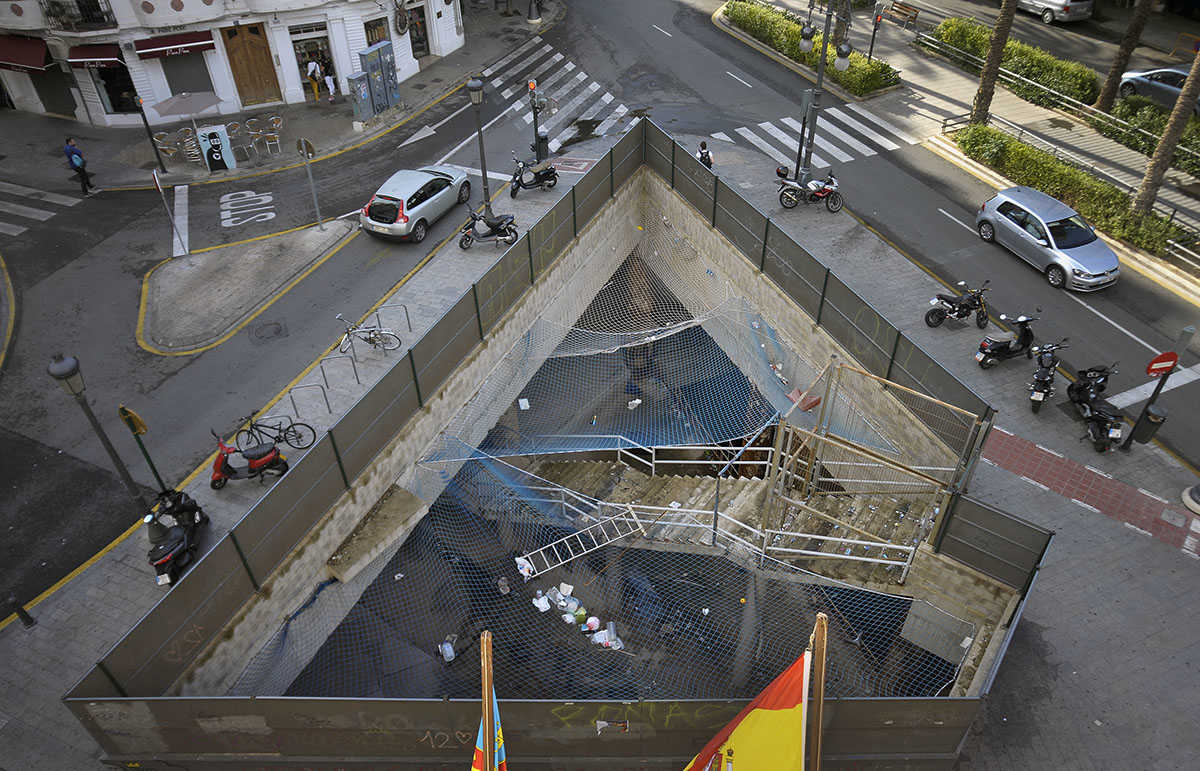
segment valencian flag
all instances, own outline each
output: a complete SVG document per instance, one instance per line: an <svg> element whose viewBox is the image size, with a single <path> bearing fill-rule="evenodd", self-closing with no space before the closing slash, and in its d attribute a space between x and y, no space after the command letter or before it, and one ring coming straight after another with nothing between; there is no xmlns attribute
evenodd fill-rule
<svg viewBox="0 0 1200 771"><path fill-rule="evenodd" d="M493 723L495 728L494 747L494 764L491 769L485 768L486 763L484 745L485 726L482 717L471 767L472 771L507 771L505 750L498 708L493 688L491 696Z"/></svg>
<svg viewBox="0 0 1200 771"><path fill-rule="evenodd" d="M688 765L684 771L798 771L804 768L806 715L812 652L807 651L773 681L712 739Z"/></svg>

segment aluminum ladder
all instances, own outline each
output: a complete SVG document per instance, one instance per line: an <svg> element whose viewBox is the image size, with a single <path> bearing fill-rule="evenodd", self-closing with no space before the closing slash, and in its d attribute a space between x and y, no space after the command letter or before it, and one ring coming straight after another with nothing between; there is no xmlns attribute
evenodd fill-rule
<svg viewBox="0 0 1200 771"><path fill-rule="evenodd" d="M620 539L635 533L645 534L644 526L634 513L631 506L621 513L602 520L522 556L534 568L529 577L540 575L575 559L595 551Z"/></svg>

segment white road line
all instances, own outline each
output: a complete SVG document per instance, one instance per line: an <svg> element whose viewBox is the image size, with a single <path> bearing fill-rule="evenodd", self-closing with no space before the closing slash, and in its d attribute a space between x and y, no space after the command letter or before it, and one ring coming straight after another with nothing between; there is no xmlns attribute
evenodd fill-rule
<svg viewBox="0 0 1200 771"><path fill-rule="evenodd" d="M535 62L543 56L553 51L552 47L547 44L535 51L510 69L499 75L491 84L493 88L497 88L510 78L521 72L526 67Z"/></svg>
<svg viewBox="0 0 1200 771"><path fill-rule="evenodd" d="M549 93L549 89L559 81L576 69L576 65L568 60L562 68L554 73L542 83L539 83L539 91L544 94L550 96L555 96Z"/></svg>
<svg viewBox="0 0 1200 771"><path fill-rule="evenodd" d="M1106 321L1115 328L1123 333L1149 350L1156 355L1163 350L1151 345L1125 328L1103 314L1092 306L1068 292L1064 292L1065 296L1073 300Z"/></svg>
<svg viewBox="0 0 1200 771"><path fill-rule="evenodd" d="M470 175L483 177L481 169L454 164L443 164ZM489 171L488 178L493 180L506 181L511 180L511 175L506 175L502 173Z"/></svg>
<svg viewBox="0 0 1200 771"><path fill-rule="evenodd" d="M1101 513L1098 508L1082 501L1078 499L1072 498L1071 499L1072 502L1084 508L1096 513Z"/></svg>
<svg viewBox="0 0 1200 771"><path fill-rule="evenodd" d="M534 80L543 73L552 67L564 58L561 53L555 53L554 56L550 57L538 67L523 78L524 81ZM567 71L574 69L574 64L568 62L565 69ZM539 89L543 85L539 83Z"/></svg>
<svg viewBox="0 0 1200 771"><path fill-rule="evenodd" d="M783 144L786 148L790 150L794 159L799 150L799 143L784 132L769 122L763 122L758 124L761 129ZM815 152L812 155L811 160L813 167L829 167L831 164Z"/></svg>
<svg viewBox="0 0 1200 771"><path fill-rule="evenodd" d="M753 145L778 162L785 165L791 162L792 159L783 154L773 145L767 142L757 135L747 127L738 127L734 131Z"/></svg>
<svg viewBox="0 0 1200 771"><path fill-rule="evenodd" d="M1045 491L1049 491L1049 487L1045 485L1027 477L1021 476L1020 478L1030 484L1039 488Z"/></svg>
<svg viewBox="0 0 1200 771"><path fill-rule="evenodd" d="M1086 469L1094 473L1112 480L1113 476L1105 472L1094 467L1089 466L1085 466Z"/></svg>
<svg viewBox="0 0 1200 771"><path fill-rule="evenodd" d="M749 83L737 76L732 73L733 72L726 71L726 74L744 85L749 88L753 88L753 86Z"/></svg>
<svg viewBox="0 0 1200 771"><path fill-rule="evenodd" d="M593 120L614 99L611 93L606 92L591 107L565 128L549 142L550 152L557 152L564 142L578 132L574 124L580 121Z"/></svg>
<svg viewBox="0 0 1200 771"><path fill-rule="evenodd" d="M1123 523L1126 527L1131 529L1143 535L1148 536L1152 536L1152 533L1149 531L1136 526L1128 522Z"/></svg>
<svg viewBox="0 0 1200 771"><path fill-rule="evenodd" d="M659 31L668 37L674 37L671 33L662 28L657 25L652 25L653 28Z"/></svg>
<svg viewBox="0 0 1200 771"><path fill-rule="evenodd" d="M953 215L943 209L939 208L938 207L938 211L956 223L965 228L969 231L973 233L975 232L973 228L963 222Z"/></svg>
<svg viewBox="0 0 1200 771"><path fill-rule="evenodd" d="M848 103L845 106L858 114L880 126L909 144L917 144L918 140L889 122L875 115L858 104Z"/></svg>
<svg viewBox="0 0 1200 771"><path fill-rule="evenodd" d="M0 222L0 233L15 236L25 232L26 228L21 226L9 224L10 223Z"/></svg>
<svg viewBox="0 0 1200 771"><path fill-rule="evenodd" d="M822 122L818 121L817 134L825 134L832 135L843 143L864 156L872 156L876 154L875 150L839 128L828 121ZM785 124L799 132L802 125L790 117L781 119Z"/></svg>
<svg viewBox="0 0 1200 771"><path fill-rule="evenodd" d="M458 144L439 159L435 165L439 165L443 164L452 156L469 143L476 140L477 136L476 132L472 132ZM485 131L501 119L505 117L512 111L517 110L521 107L520 101L508 106L490 121L481 128Z"/></svg>
<svg viewBox="0 0 1200 771"><path fill-rule="evenodd" d="M711 134L710 133L710 137L723 141L732 143L733 141L730 137L723 132L715 132Z"/></svg>
<svg viewBox="0 0 1200 771"><path fill-rule="evenodd" d="M431 126L432 129L436 130L464 111L471 107L471 103L466 104L441 121Z"/></svg>
<svg viewBox="0 0 1200 771"><path fill-rule="evenodd" d="M565 98L580 84L587 81L587 74L581 70L577 75L554 91L553 99L560 100ZM528 111L523 117L524 121L528 124L532 123L533 117L532 111ZM564 112L566 105L559 107L550 118L550 120Z"/></svg>
<svg viewBox="0 0 1200 771"><path fill-rule="evenodd" d="M597 136L602 135L624 115L628 112L628 108L621 103L602 123L597 126L594 132Z"/></svg>
<svg viewBox="0 0 1200 771"><path fill-rule="evenodd" d="M6 201L0 201L0 211L35 220L44 221L54 216L54 212L24 206Z"/></svg>
<svg viewBox="0 0 1200 771"><path fill-rule="evenodd" d="M565 121L582 105L585 100L590 98L600 89L600 85L593 81L582 91L578 94L568 103L560 108L559 111L542 125L548 132L553 130Z"/></svg>
<svg viewBox="0 0 1200 771"><path fill-rule="evenodd" d="M352 216L358 215L361 211L361 209L355 209L347 213L339 216L335 219L345 219Z"/></svg>
<svg viewBox="0 0 1200 771"><path fill-rule="evenodd" d="M174 190L174 202L173 213L175 236L173 240L173 256L177 257L189 254L189 234L188 225L189 221L188 210L188 185L175 185Z"/></svg>
<svg viewBox="0 0 1200 771"><path fill-rule="evenodd" d="M1055 451L1042 445L1036 444L1037 447L1045 452L1060 458L1064 457L1062 454Z"/></svg>
<svg viewBox="0 0 1200 771"><path fill-rule="evenodd" d="M887 138L835 108L830 108L822 111L827 115L832 117L874 141L886 150L892 150L899 149L899 146Z"/></svg>
<svg viewBox="0 0 1200 771"><path fill-rule="evenodd" d="M1159 501L1164 504L1168 504L1167 500L1153 493L1142 488L1138 488L1139 492L1146 496Z"/></svg>
<svg viewBox="0 0 1200 771"><path fill-rule="evenodd" d="M1157 379L1143 384L1107 398L1108 401L1119 408L1124 408L1149 398L1157 384ZM1163 390L1165 392L1200 379L1200 364L1173 372Z"/></svg>
<svg viewBox="0 0 1200 771"><path fill-rule="evenodd" d="M542 41L541 38L535 36L531 38L522 45L492 65L482 71L481 75L485 78L490 76L515 59L531 47Z"/></svg>
<svg viewBox="0 0 1200 771"><path fill-rule="evenodd" d="M47 192L10 183L0 181L0 191L22 196L24 197L65 206L72 206L80 202L81 198Z"/></svg>

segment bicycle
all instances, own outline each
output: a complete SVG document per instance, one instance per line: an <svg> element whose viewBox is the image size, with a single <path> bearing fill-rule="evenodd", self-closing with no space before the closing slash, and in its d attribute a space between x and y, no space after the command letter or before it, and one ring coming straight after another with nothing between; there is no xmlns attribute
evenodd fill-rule
<svg viewBox="0 0 1200 771"><path fill-rule="evenodd" d="M262 444L283 442L297 449L305 449L312 445L316 438L316 432L311 426L305 423L293 421L290 417L282 416L278 419L287 421L274 425L255 421L253 417L259 413L256 409L249 415L239 419L239 423L249 421L249 427L238 431L235 437L235 444L240 452Z"/></svg>
<svg viewBox="0 0 1200 771"><path fill-rule="evenodd" d="M346 325L346 331L339 344L339 352L346 353L351 347L353 338L357 338L369 344L374 348L381 348L386 351L398 349L401 345L401 339L389 329L378 327L365 327L360 324L351 324L339 313L335 317Z"/></svg>

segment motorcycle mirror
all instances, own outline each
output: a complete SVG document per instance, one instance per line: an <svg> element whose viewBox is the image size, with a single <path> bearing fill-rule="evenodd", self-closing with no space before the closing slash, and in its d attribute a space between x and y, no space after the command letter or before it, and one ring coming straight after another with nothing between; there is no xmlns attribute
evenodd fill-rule
<svg viewBox="0 0 1200 771"><path fill-rule="evenodd" d="M963 280L961 280L957 282L958 287L959 286L965 286L967 285L965 281Z"/></svg>
<svg viewBox="0 0 1200 771"><path fill-rule="evenodd" d="M1039 307L1037 307L1035 311L1039 313L1043 312L1043 309Z"/></svg>
<svg viewBox="0 0 1200 771"><path fill-rule="evenodd" d="M154 514L148 514L143 518L143 522L148 525L154 521Z"/></svg>
<svg viewBox="0 0 1200 771"><path fill-rule="evenodd" d="M985 286L989 284L990 283L990 279L985 279L984 283L983 281L983 286Z"/></svg>
<svg viewBox="0 0 1200 771"><path fill-rule="evenodd" d="M210 432L219 442L220 438L216 433L214 429L213 431L210 427Z"/></svg>
<svg viewBox="0 0 1200 771"><path fill-rule="evenodd" d="M339 314L336 314L335 318L339 320L345 320L342 314L338 313Z"/></svg>
<svg viewBox="0 0 1200 771"><path fill-rule="evenodd" d="M1001 321L1002 320L1006 320L1009 318L1006 316L1007 315L1002 313L999 317Z"/></svg>
<svg viewBox="0 0 1200 771"><path fill-rule="evenodd" d="M1034 353L1038 353L1040 351L1040 347L1036 345L1035 345L1031 347L1031 351Z"/></svg>

